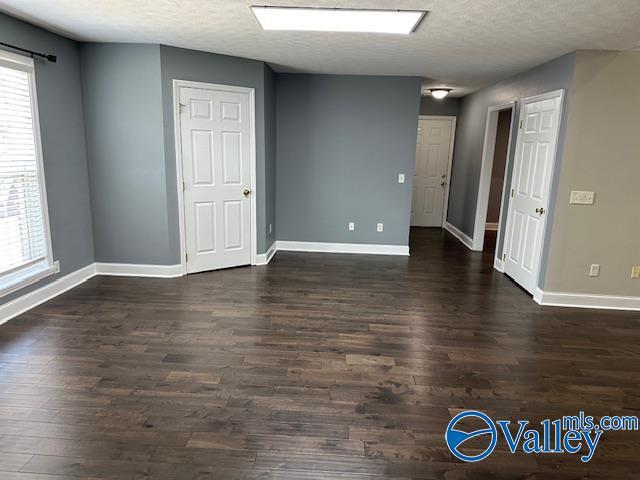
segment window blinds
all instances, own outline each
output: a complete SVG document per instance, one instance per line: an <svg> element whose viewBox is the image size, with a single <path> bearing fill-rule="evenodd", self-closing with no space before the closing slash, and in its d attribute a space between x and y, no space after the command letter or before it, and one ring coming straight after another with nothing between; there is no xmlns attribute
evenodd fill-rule
<svg viewBox="0 0 640 480"><path fill-rule="evenodd" d="M42 206L38 158L37 157L30 83L30 73L20 70L0 66L0 277L33 265L47 258L47 243Z"/></svg>

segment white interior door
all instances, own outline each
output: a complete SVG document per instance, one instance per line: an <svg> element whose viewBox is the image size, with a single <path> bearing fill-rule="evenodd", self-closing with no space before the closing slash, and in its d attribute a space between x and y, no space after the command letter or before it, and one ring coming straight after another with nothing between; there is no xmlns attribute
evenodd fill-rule
<svg viewBox="0 0 640 480"><path fill-rule="evenodd" d="M411 226L432 227L441 227L443 222L443 213L450 153L453 134L453 119L438 119L420 118L418 124L415 171L413 180L411 222Z"/></svg>
<svg viewBox="0 0 640 480"><path fill-rule="evenodd" d="M505 254L504 271L524 288L533 294L537 283L549 198L561 112L562 98L562 90L524 100L521 109L515 158L512 178L505 244Z"/></svg>
<svg viewBox="0 0 640 480"><path fill-rule="evenodd" d="M212 89L179 87L179 92L182 159L185 239L187 273L251 264L251 158L250 93Z"/></svg>

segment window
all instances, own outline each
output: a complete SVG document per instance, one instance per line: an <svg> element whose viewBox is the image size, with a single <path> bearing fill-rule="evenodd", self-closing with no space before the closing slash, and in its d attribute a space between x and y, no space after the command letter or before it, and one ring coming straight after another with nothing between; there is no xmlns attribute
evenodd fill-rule
<svg viewBox="0 0 640 480"><path fill-rule="evenodd" d="M49 228L37 110L33 59L0 51L0 296L15 290L57 271L52 260Z"/></svg>

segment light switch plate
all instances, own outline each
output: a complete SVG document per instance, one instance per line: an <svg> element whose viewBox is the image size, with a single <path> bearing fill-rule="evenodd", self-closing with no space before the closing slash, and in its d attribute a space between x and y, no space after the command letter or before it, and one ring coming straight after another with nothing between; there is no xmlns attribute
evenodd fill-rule
<svg viewBox="0 0 640 480"><path fill-rule="evenodd" d="M589 191L571 191L570 204L579 204L590 205L594 203L595 192Z"/></svg>
<svg viewBox="0 0 640 480"><path fill-rule="evenodd" d="M399 174L398 177L398 183L402 184L403 183L405 182L405 174Z"/></svg>
<svg viewBox="0 0 640 480"><path fill-rule="evenodd" d="M640 279L640 266L633 266L632 269L631 278L634 279Z"/></svg>
<svg viewBox="0 0 640 480"><path fill-rule="evenodd" d="M355 224L354 222L350 222L349 221L348 226L349 231L354 231L355 229Z"/></svg>
<svg viewBox="0 0 640 480"><path fill-rule="evenodd" d="M383 223L378 223L377 226L377 232L383 232Z"/></svg>
<svg viewBox="0 0 640 480"><path fill-rule="evenodd" d="M594 277L595 277L599 276L600 265L598 264L591 264L589 272L589 276Z"/></svg>

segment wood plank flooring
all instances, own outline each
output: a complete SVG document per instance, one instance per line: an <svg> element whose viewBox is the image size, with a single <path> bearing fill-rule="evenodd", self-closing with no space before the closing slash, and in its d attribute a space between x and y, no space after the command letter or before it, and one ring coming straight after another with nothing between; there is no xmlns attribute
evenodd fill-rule
<svg viewBox="0 0 640 480"><path fill-rule="evenodd" d="M576 455L511 455L502 443L484 462L462 463L451 456L442 437L449 419L463 409L478 409L495 418L540 420L584 411L593 415L615 414L640 415L640 319L638 313L540 307L506 277L493 271L491 254L472 253L439 229L413 229L411 236L411 257L279 253L267 267L240 268L173 279L98 277L0 327L0 479L5 480L117 479L348 480L519 478L640 478L640 432L605 432L592 462L584 465Z"/></svg>

